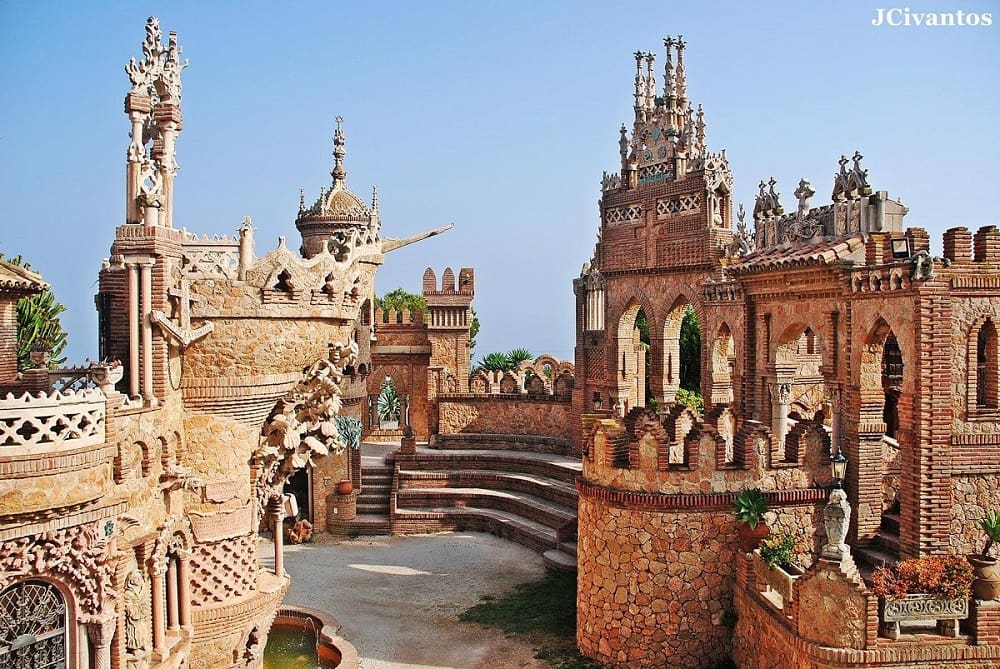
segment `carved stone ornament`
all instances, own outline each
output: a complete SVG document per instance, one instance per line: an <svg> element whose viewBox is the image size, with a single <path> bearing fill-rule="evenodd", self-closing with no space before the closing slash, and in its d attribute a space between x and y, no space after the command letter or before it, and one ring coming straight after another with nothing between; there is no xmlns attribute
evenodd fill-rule
<svg viewBox="0 0 1000 669"><path fill-rule="evenodd" d="M850 550L845 541L850 523L851 511L845 492L841 489L834 489L831 493L829 501L824 510L824 524L827 535L827 541L822 550L822 557L833 560L838 561L849 555Z"/></svg>
<svg viewBox="0 0 1000 669"><path fill-rule="evenodd" d="M114 531L114 520L100 520L90 523L28 536L4 542L0 548L0 590L6 588L13 580L28 576L52 576L68 584L84 614L97 615L113 603L117 596L112 584L111 558L115 550Z"/></svg>
<svg viewBox="0 0 1000 669"><path fill-rule="evenodd" d="M759 220L776 216L780 216L784 211L780 203L780 194L775 190L776 180L772 176L768 182L762 181L759 184L759 192L756 198L753 216L755 220Z"/></svg>
<svg viewBox="0 0 1000 669"><path fill-rule="evenodd" d="M148 652L146 648L150 634L150 622L147 613L147 602L150 595L148 585L136 562L133 559L125 576L124 581L122 608L124 627L124 637L126 652L137 658L144 657Z"/></svg>
<svg viewBox="0 0 1000 669"><path fill-rule="evenodd" d="M342 453L347 446L340 439L335 420L341 408L341 382L345 366L357 366L358 348L354 341L345 346L339 343L332 346L329 357L315 362L306 371L303 378L279 401L265 423L259 445L253 456L259 463L256 493L258 515L262 516L271 500L281 496L284 484L294 472L312 464L314 456Z"/></svg>
<svg viewBox="0 0 1000 669"><path fill-rule="evenodd" d="M166 97L175 102L179 102L181 91L180 72L188 66L188 61L180 62L181 48L177 45L177 33L170 32L167 48L162 45L162 34L157 17L149 17L146 26L146 36L142 44L143 58L142 62L138 62L132 57L125 68L132 85L131 93L153 97Z"/></svg>

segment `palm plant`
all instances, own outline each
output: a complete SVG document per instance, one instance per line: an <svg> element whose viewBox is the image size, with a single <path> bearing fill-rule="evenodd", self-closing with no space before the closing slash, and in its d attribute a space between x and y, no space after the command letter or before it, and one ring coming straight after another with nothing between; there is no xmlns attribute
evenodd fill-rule
<svg viewBox="0 0 1000 669"><path fill-rule="evenodd" d="M986 541L981 556L982 561L991 559L989 554L995 541L1000 541L1000 510L991 510L986 513L985 517L980 520L980 526L986 536Z"/></svg>
<svg viewBox="0 0 1000 669"><path fill-rule="evenodd" d="M524 348L514 348L506 354L509 367L507 368L510 370L514 370L523 362L535 359L531 352Z"/></svg>
<svg viewBox="0 0 1000 669"><path fill-rule="evenodd" d="M23 298L19 301L16 308L17 322L17 366L20 371L31 367L30 354L32 350L44 348L50 352L49 368L54 368L65 363L66 358L60 356L67 344L66 334L61 325L59 315L66 311L66 307L57 301L51 290L45 290L39 293ZM7 261L30 271L30 265L19 255Z"/></svg>
<svg viewBox="0 0 1000 669"><path fill-rule="evenodd" d="M486 355L477 365L477 369L494 372L505 371L509 369L509 361L506 354L498 352L494 352Z"/></svg>

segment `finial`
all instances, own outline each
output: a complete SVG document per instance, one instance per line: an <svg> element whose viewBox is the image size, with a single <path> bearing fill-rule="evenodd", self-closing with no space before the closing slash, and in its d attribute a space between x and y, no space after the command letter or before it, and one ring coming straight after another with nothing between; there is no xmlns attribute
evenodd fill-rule
<svg viewBox="0 0 1000 669"><path fill-rule="evenodd" d="M682 35L678 35L676 42L678 54L676 72L676 86L678 99L686 99L686 77L683 56L686 45Z"/></svg>
<svg viewBox="0 0 1000 669"><path fill-rule="evenodd" d="M697 108L697 125L696 123L698 143L703 149L705 145L705 132L706 124L704 118L704 112L703 107L700 103Z"/></svg>
<svg viewBox="0 0 1000 669"><path fill-rule="evenodd" d="M343 187L343 183L347 176L347 172L343 165L343 159L346 154L345 145L345 137L342 126L343 121L343 117L338 115L335 118L337 125L334 137L334 149L333 153L335 160L335 165L334 169L331 173L334 179L334 188Z"/></svg>
<svg viewBox="0 0 1000 669"><path fill-rule="evenodd" d="M300 193L299 212L301 215L305 210L305 204L304 189L300 187Z"/></svg>
<svg viewBox="0 0 1000 669"><path fill-rule="evenodd" d="M674 97L676 93L675 84L675 72L672 53L675 42L671 36L664 39L664 45L666 48L666 57L664 77L664 98L670 98Z"/></svg>
<svg viewBox="0 0 1000 669"><path fill-rule="evenodd" d="M810 198L815 195L815 191L807 179L802 178L793 194L798 200L798 214L799 218L803 218L810 211Z"/></svg>
<svg viewBox="0 0 1000 669"><path fill-rule="evenodd" d="M647 85L647 94L646 98L647 106L651 111L655 106L656 89L655 84L655 76L653 72L653 64L655 60L655 55L651 52L646 52L645 57L647 68L647 77L646 81Z"/></svg>
<svg viewBox="0 0 1000 669"><path fill-rule="evenodd" d="M377 213L379 205L378 202L378 197L377 186L373 185L372 192L372 205L371 209L373 214Z"/></svg>

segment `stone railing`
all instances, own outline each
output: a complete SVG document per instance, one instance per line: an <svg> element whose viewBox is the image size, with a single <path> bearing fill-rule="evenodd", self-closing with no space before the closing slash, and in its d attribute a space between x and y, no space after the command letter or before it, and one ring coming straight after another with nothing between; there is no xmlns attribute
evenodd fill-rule
<svg viewBox="0 0 1000 669"><path fill-rule="evenodd" d="M182 242L183 264L181 270L183 277L194 279L220 278L237 279L240 261L240 245L239 240L225 236L221 236L213 238L191 235Z"/></svg>
<svg viewBox="0 0 1000 669"><path fill-rule="evenodd" d="M106 396L98 390L82 390L34 395L26 394L16 397L11 394L0 400L0 456L31 454L72 449L103 444L105 440Z"/></svg>
<svg viewBox="0 0 1000 669"><path fill-rule="evenodd" d="M52 391L64 394L71 391L77 391L96 388L90 376L91 367L83 366L75 366L73 367L52 369L48 370L50 387Z"/></svg>

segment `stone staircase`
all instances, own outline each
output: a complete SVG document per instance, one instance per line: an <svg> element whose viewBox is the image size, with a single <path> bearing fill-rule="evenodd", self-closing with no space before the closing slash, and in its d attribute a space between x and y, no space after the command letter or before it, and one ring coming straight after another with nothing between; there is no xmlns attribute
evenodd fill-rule
<svg viewBox="0 0 1000 669"><path fill-rule="evenodd" d="M489 532L541 552L550 568L576 570L577 494L573 479L582 472L580 460L557 453L565 446L555 440L541 440L532 448L529 437L511 437L511 442L497 435L473 436L466 440L452 436L440 443L440 449L418 448L415 455L397 455L395 485L390 502L391 527L393 534L461 530Z"/></svg>
<svg viewBox="0 0 1000 669"><path fill-rule="evenodd" d="M877 567L893 565L899 561L899 514L887 512L882 514L880 527L873 541L870 545L855 549L856 562L862 575L866 581L870 579L871 574Z"/></svg>
<svg viewBox="0 0 1000 669"><path fill-rule="evenodd" d="M361 479L362 485L356 501L356 516L348 528L348 533L356 536L387 535L391 532L389 510L394 471L393 454L388 454L384 459L372 461L367 456L362 459Z"/></svg>

